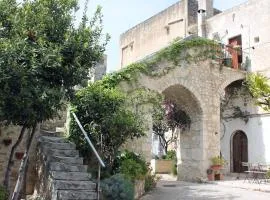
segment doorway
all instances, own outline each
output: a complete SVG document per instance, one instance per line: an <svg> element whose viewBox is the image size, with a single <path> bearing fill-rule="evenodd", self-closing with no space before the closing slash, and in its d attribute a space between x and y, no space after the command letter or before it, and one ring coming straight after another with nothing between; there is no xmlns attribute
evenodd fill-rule
<svg viewBox="0 0 270 200"><path fill-rule="evenodd" d="M246 134L242 131L238 131L234 133L232 139L232 154L231 152L232 158L232 172L240 173L246 171L247 169L247 168L242 166L242 162L248 162L248 140Z"/></svg>
<svg viewBox="0 0 270 200"><path fill-rule="evenodd" d="M228 50L230 53L232 57L232 67L235 69L239 69L241 65L243 59L242 58L242 39L241 35L239 35L230 39L229 40Z"/></svg>

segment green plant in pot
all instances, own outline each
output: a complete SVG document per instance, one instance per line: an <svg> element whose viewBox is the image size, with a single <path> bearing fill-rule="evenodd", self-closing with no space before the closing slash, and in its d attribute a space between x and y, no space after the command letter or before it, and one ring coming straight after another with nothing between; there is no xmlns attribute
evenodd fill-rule
<svg viewBox="0 0 270 200"><path fill-rule="evenodd" d="M211 169L215 170L219 170L226 164L226 160L224 159L220 156L216 156L211 158L212 164Z"/></svg>

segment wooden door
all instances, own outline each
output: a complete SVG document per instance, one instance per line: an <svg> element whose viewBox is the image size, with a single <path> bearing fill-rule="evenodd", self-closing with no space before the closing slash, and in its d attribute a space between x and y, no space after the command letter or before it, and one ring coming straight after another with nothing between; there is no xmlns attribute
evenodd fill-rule
<svg viewBox="0 0 270 200"><path fill-rule="evenodd" d="M240 66L242 62L242 42L241 35L239 36L237 36L233 38L229 39L228 51L229 51L232 57L232 66L234 69L238 69Z"/></svg>
<svg viewBox="0 0 270 200"><path fill-rule="evenodd" d="M238 173L243 172L247 170L245 166L244 168L242 165L242 162L248 162L248 142L247 137L245 133L241 131L239 131L235 133L233 137L233 154L232 152L233 158L233 172L237 172Z"/></svg>

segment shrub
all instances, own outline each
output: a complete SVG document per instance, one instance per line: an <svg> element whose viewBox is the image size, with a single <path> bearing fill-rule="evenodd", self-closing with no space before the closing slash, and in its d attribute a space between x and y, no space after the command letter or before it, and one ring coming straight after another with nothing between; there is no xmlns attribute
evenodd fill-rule
<svg viewBox="0 0 270 200"><path fill-rule="evenodd" d="M109 178L104 180L101 182L102 194L104 200L133 200L134 198L134 187L131 181L124 176L126 175L120 174L115 174Z"/></svg>
<svg viewBox="0 0 270 200"><path fill-rule="evenodd" d="M216 157L212 157L211 160L213 165L220 165L224 166L226 164L226 160L225 160L220 156L214 156Z"/></svg>
<svg viewBox="0 0 270 200"><path fill-rule="evenodd" d="M171 150L167 152L165 159L172 160L176 160L177 159L176 156L176 151L175 150Z"/></svg>
<svg viewBox="0 0 270 200"><path fill-rule="evenodd" d="M162 159L166 159L166 155L162 155L161 157Z"/></svg>
<svg viewBox="0 0 270 200"><path fill-rule="evenodd" d="M145 192L147 192L151 190L156 187L157 181L159 180L159 176L158 178L155 174L153 176L150 172L149 170L149 172L145 177L145 187L144 185Z"/></svg>
<svg viewBox="0 0 270 200"><path fill-rule="evenodd" d="M8 199L8 195L7 191L4 186L1 186L0 184L0 200L7 200Z"/></svg>
<svg viewBox="0 0 270 200"><path fill-rule="evenodd" d="M141 156L129 151L125 150L119 154L115 160L113 167L113 173L120 173L125 175L125 176L133 181L136 179L143 179L147 173L148 171L148 166L144 159Z"/></svg>
<svg viewBox="0 0 270 200"><path fill-rule="evenodd" d="M102 156L105 161L107 166L111 167L114 159L119 148L128 140L137 138L144 135L144 127L141 119L139 115L130 111L126 104L128 100L127 95L118 89L113 88L109 89L102 86L97 83L95 83L77 92L73 102L72 101L73 111L75 112L88 135L94 144L98 144L95 146L102 151ZM74 142L82 155L87 159L92 160L92 151L91 149L82 135L81 130L73 118L71 118L69 139ZM102 150L99 142L101 133L102 134L103 141Z"/></svg>

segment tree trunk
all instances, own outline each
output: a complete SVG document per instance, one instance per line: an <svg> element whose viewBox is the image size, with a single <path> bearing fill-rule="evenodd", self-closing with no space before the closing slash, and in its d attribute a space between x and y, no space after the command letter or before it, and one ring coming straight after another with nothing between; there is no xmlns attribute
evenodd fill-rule
<svg viewBox="0 0 270 200"><path fill-rule="evenodd" d="M16 148L18 147L22 140L26 129L26 125L22 126L20 134L15 144L12 146L7 166L4 179L3 184L9 192L9 182L11 169L13 162L13 158Z"/></svg>
<svg viewBox="0 0 270 200"><path fill-rule="evenodd" d="M31 134L28 137L27 143L26 144L26 148L23 159L22 160L19 171L19 174L14 191L12 195L12 196L11 200L19 200L21 190L23 183L24 178L26 173L26 168L29 156L29 152L33 138L34 138L36 127L36 123L32 128Z"/></svg>

